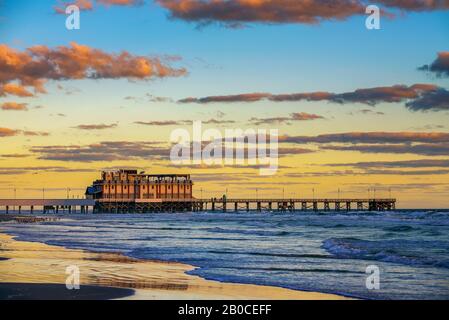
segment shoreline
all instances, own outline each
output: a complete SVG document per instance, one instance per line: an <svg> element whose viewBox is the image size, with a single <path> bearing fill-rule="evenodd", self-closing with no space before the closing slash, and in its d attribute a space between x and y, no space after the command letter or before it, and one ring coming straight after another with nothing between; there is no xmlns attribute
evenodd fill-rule
<svg viewBox="0 0 449 320"><path fill-rule="evenodd" d="M55 299L90 299L129 299L133 300L152 299L199 300L203 299L214 300L230 299L245 300L329 300L351 299L333 294L293 290L278 287L259 285L231 283L207 280L197 276L186 274L196 267L182 263L134 259L119 253L100 253L49 245L42 243L15 240L13 236L0 232L0 300L12 296L16 299L21 297L31 299L58 297ZM66 290L65 285L67 275L66 268L72 265L79 266L81 290ZM7 296L8 290L14 293ZM132 291L118 293L127 289ZM101 294L95 291L106 291ZM35 289L38 285L42 289ZM39 296L35 295L40 292Z"/></svg>

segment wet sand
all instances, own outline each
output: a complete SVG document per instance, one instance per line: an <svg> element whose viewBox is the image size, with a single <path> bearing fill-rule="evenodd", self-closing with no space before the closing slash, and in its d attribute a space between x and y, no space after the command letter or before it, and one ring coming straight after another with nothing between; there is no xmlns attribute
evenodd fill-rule
<svg viewBox="0 0 449 320"><path fill-rule="evenodd" d="M57 284L9 283L0 283L0 300L106 300L123 298L133 294L134 290L130 289L93 286L83 286L78 290L67 290L66 286L62 284Z"/></svg>
<svg viewBox="0 0 449 320"><path fill-rule="evenodd" d="M319 299L346 299L338 295L299 291L267 286L225 283L203 279L197 276L189 275L185 273L195 268L186 264L134 259L125 256L119 253L97 253L48 245L41 243L20 241L14 240L12 236L0 234L0 299L117 299L121 298L130 299L303 299L312 300ZM66 268L73 265L79 267L81 290L66 290L65 285L67 276Z"/></svg>

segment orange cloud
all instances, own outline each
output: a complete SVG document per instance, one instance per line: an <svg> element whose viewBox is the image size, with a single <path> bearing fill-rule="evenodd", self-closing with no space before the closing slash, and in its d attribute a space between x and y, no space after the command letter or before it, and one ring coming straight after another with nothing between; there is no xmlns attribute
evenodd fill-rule
<svg viewBox="0 0 449 320"><path fill-rule="evenodd" d="M132 80L146 80L154 78L175 77L184 75L188 72L184 68L178 69L173 68L158 58L133 55L125 51L117 54L106 52L73 42L68 46L62 46L51 48L41 45L31 47L22 52L13 49L4 44L0 45L0 87L3 93L22 95L27 94L25 87L30 87L40 93L45 93L44 85L47 80L101 79L115 79L124 78ZM18 85L12 84L17 81Z"/></svg>
<svg viewBox="0 0 449 320"><path fill-rule="evenodd" d="M61 3L54 7L55 12L61 14L65 14L65 10L67 6L72 5L76 5L82 11L90 11L94 9L93 0L77 0L75 1L70 1ZM114 5L119 6L135 6L143 4L143 0L97 0L96 3L106 6L110 6Z"/></svg>
<svg viewBox="0 0 449 320"><path fill-rule="evenodd" d="M8 83L0 87L0 96L3 96L7 94L13 95L21 97L30 97L34 95L33 93L32 93L22 86L14 83Z"/></svg>
<svg viewBox="0 0 449 320"><path fill-rule="evenodd" d="M19 132L19 130L10 129L8 128L4 128L0 127L0 137L5 137L14 136L18 134Z"/></svg>
<svg viewBox="0 0 449 320"><path fill-rule="evenodd" d="M28 109L27 107L27 103L6 102L5 102L0 107L2 110L6 110L23 111L27 111Z"/></svg>
<svg viewBox="0 0 449 320"><path fill-rule="evenodd" d="M25 136L49 136L49 133L47 132L30 131L24 130L19 130L15 129L5 128L0 127L0 137L8 137L15 136L21 134Z"/></svg>
<svg viewBox="0 0 449 320"><path fill-rule="evenodd" d="M58 5L54 7L55 12L61 14L65 14L65 9L70 5L75 5L82 11L89 11L93 9L93 5L91 0L78 0L74 1L61 3Z"/></svg>

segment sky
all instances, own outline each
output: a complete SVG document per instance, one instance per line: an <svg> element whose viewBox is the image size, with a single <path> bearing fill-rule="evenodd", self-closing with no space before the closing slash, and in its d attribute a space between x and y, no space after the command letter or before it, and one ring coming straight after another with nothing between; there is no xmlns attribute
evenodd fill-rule
<svg viewBox="0 0 449 320"><path fill-rule="evenodd" d="M65 197L70 187L70 197L82 197L86 186L99 177L99 170L124 167L142 169L149 173L192 173L195 196L218 197L225 193L230 197L250 196L311 197L314 191L316 197L346 197L396 197L400 208L449 208L449 1L279 0L81 0L69 2L54 0L0 1L0 198L20 197L41 197L43 187L47 197ZM178 166L169 160L171 132L179 127L192 131L192 120L202 120L204 128L274 129L279 130L279 169L274 176L261 176L255 166ZM379 30L366 29L365 6L376 3L381 9ZM67 30L65 7L74 3L81 8L79 30Z"/></svg>

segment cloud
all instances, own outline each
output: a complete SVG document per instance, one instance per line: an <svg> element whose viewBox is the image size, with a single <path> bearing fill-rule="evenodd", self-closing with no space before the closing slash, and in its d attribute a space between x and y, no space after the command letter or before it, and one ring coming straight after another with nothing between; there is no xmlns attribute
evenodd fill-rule
<svg viewBox="0 0 449 320"><path fill-rule="evenodd" d="M237 27L247 23L287 23L316 24L323 21L344 20L352 16L365 14L365 8L370 4L378 4L387 9L391 8L403 11L428 11L449 9L448 1L434 0L379 0L375 1L361 0L336 0L332 1L316 0L309 0L305 1L295 0L180 0L156 0L160 5L170 11L171 18L202 24L217 22L229 27ZM392 17L392 12L382 11Z"/></svg>
<svg viewBox="0 0 449 320"><path fill-rule="evenodd" d="M441 132L350 132L346 133L325 134L314 136L279 136L279 142L303 144L310 143L317 143L321 144L326 143L349 143L353 144L358 143L383 144L388 143L414 143L418 142L423 143L449 143L449 133Z"/></svg>
<svg viewBox="0 0 449 320"><path fill-rule="evenodd" d="M363 153L380 153L403 154L415 154L431 156L444 155L449 155L449 133L441 132L350 132L346 133L326 134L314 136L279 136L279 143L306 144L318 144L320 150L344 151L355 151Z"/></svg>
<svg viewBox="0 0 449 320"><path fill-rule="evenodd" d="M74 127L74 128L82 130L100 130L113 128L117 127L117 124L101 124L83 125L84 124Z"/></svg>
<svg viewBox="0 0 449 320"><path fill-rule="evenodd" d="M38 156L38 159L74 162L87 162L104 161L127 160L144 159L148 160L168 158L170 153L170 148L161 146L159 142L137 142L115 141L107 141L88 145L50 146L33 146L30 151Z"/></svg>
<svg viewBox="0 0 449 320"><path fill-rule="evenodd" d="M175 126L188 125L192 123L192 121L190 120L176 120L178 121L172 120L167 120L165 121L137 121L133 123L137 124L151 126Z"/></svg>
<svg viewBox="0 0 449 320"><path fill-rule="evenodd" d="M338 94L334 94L330 97L330 101L343 104L348 103L361 103L371 105L373 106L379 103L385 102L392 103L405 101L405 100L418 98L428 92L437 90L437 86L429 84L416 84L411 86L399 85L388 87L379 87L363 89L358 89L352 92Z"/></svg>
<svg viewBox="0 0 449 320"><path fill-rule="evenodd" d="M340 167L344 167L348 166L356 168L417 168L442 167L449 168L449 159L420 159L418 160L414 160L392 161L375 161L367 162L345 163L340 163L328 164L325 166Z"/></svg>
<svg viewBox="0 0 449 320"><path fill-rule="evenodd" d="M6 128L4 128L0 127L0 137L9 137L19 135L21 134L25 136L48 136L49 134L50 133L44 132L33 131L21 130Z"/></svg>
<svg viewBox="0 0 449 320"><path fill-rule="evenodd" d="M21 111L28 111L27 103L6 102L5 102L0 106L0 107L2 110L6 110Z"/></svg>
<svg viewBox="0 0 449 320"><path fill-rule="evenodd" d="M28 154L2 154L4 155L0 155L1 158L25 158L31 156Z"/></svg>
<svg viewBox="0 0 449 320"><path fill-rule="evenodd" d="M311 172L291 173L285 174L286 177L291 178L300 178L317 177L321 177L346 176L355 176L378 175L399 175L408 176L435 175L442 175L449 174L449 170L442 169L436 170L416 170L412 171L398 170L391 170L371 169L366 170L362 170L358 171L350 170L332 171L318 172ZM368 185L372 187L372 183Z"/></svg>
<svg viewBox="0 0 449 320"><path fill-rule="evenodd" d="M62 173L67 172L96 172L99 170L93 169L72 168L68 168L61 166L27 166L23 167L0 167L0 174L5 175L17 175L24 174L32 172L58 172Z"/></svg>
<svg viewBox="0 0 449 320"><path fill-rule="evenodd" d="M165 120L163 121L137 121L133 123L137 124L151 126L181 126L190 125L194 122L191 120ZM211 119L202 121L202 124L213 124L217 125L228 124L232 124L236 122L232 120L219 120L215 119Z"/></svg>
<svg viewBox="0 0 449 320"><path fill-rule="evenodd" d="M76 0L74 1L67 1L61 2L57 5L53 7L56 13L61 14L65 14L66 7L70 5L76 5L79 9L81 11L89 11L93 10L93 4L91 0Z"/></svg>
<svg viewBox="0 0 449 320"><path fill-rule="evenodd" d="M387 7L396 8L409 11L425 11L442 10L449 9L449 2L446 0L376 0L372 3L378 3L386 6Z"/></svg>
<svg viewBox="0 0 449 320"><path fill-rule="evenodd" d="M427 92L417 99L406 103L407 108L413 111L449 111L449 91L441 88L435 91Z"/></svg>
<svg viewBox="0 0 449 320"><path fill-rule="evenodd" d="M362 109L354 112L350 112L347 114L352 115L354 115L354 113L364 114L377 115L385 115L385 113L383 112L375 111L371 109Z"/></svg>
<svg viewBox="0 0 449 320"><path fill-rule="evenodd" d="M160 103L164 103L173 102L172 98L168 97L155 96L150 94L146 94L147 97L150 102Z"/></svg>
<svg viewBox="0 0 449 320"><path fill-rule="evenodd" d="M417 69L424 71L434 72L437 76L441 77L445 76L448 77L449 75L449 52L445 51L447 52L439 52L436 60L434 61L429 65L425 65Z"/></svg>
<svg viewBox="0 0 449 320"><path fill-rule="evenodd" d="M330 145L321 146L320 149L324 150L343 151L355 151L365 153L379 153L402 154L416 154L430 156L445 156L449 154L449 143L444 143L440 144L418 144L414 145L404 144L391 144L377 145L365 144L344 146Z"/></svg>
<svg viewBox="0 0 449 320"><path fill-rule="evenodd" d="M59 14L65 14L65 10L67 6L72 5L76 5L82 11L91 11L94 9L93 0L76 0L74 1L64 1L55 6L54 7L55 12ZM97 3L106 7L113 6L136 6L141 5L145 2L142 0L96 0Z"/></svg>
<svg viewBox="0 0 449 320"><path fill-rule="evenodd" d="M236 122L233 120L220 120L212 118L212 119L206 120L201 122L204 124L214 124L218 125L227 124L232 124Z"/></svg>
<svg viewBox="0 0 449 320"><path fill-rule="evenodd" d="M47 132L31 131L23 130L18 131L23 134L25 136L48 136L51 135Z"/></svg>
<svg viewBox="0 0 449 320"><path fill-rule="evenodd" d="M6 128L4 128L0 127L0 137L8 137L17 135L17 134L21 131L12 129Z"/></svg>
<svg viewBox="0 0 449 320"><path fill-rule="evenodd" d="M168 160L170 156L171 147L172 146L158 141L138 141L134 142L122 141L105 141L86 145L66 145L33 146L28 150L39 159L70 162L90 162L105 161L128 160ZM316 151L305 148L297 147L282 147L278 149L279 156L297 155L315 152ZM248 147L240 148L240 152L243 149L245 156L248 152ZM208 143L203 142L205 146Z"/></svg>
<svg viewBox="0 0 449 320"><path fill-rule="evenodd" d="M46 93L44 86L45 82L49 80L109 79L148 80L153 78L176 77L185 75L187 71L183 68L177 69L170 66L159 58L132 55L125 51L117 54L106 52L73 42L68 46L60 46L53 49L43 45L34 46L20 52L4 44L0 44L0 95L8 94L23 95L23 91L19 93L19 87L28 92L30 88L39 93Z"/></svg>
<svg viewBox="0 0 449 320"><path fill-rule="evenodd" d="M229 95L225 96L212 96L200 98L195 98L191 97L179 100L178 103L198 103L203 104L220 102L221 103L245 102L254 102L259 101L270 98L271 94L267 93L250 93L248 94Z"/></svg>
<svg viewBox="0 0 449 320"><path fill-rule="evenodd" d="M290 148L280 147L279 149L278 147L278 152L279 156L296 155L312 153L316 152L317 151L305 148Z"/></svg>
<svg viewBox="0 0 449 320"><path fill-rule="evenodd" d="M7 83L3 85L0 85L0 96L13 95L20 97L30 97L35 95L22 86L14 83Z"/></svg>
<svg viewBox="0 0 449 320"><path fill-rule="evenodd" d="M311 114L303 112L299 113L292 113L291 112L290 117L282 117L262 118L258 118L254 117L250 119L248 121L254 125L273 124L280 124L284 123L289 125L294 121L308 121L320 119L324 119L324 117L315 114Z"/></svg>
<svg viewBox="0 0 449 320"><path fill-rule="evenodd" d="M449 174L449 170L442 169L436 170L416 170L412 171L396 170L380 170L378 169L376 170L371 169L366 171L362 174L381 175L403 175L407 176L414 175L442 175Z"/></svg>
<svg viewBox="0 0 449 320"><path fill-rule="evenodd" d="M210 96L198 98L191 97L179 100L178 103L196 103L200 104L217 103L242 103L257 102L266 100L274 102L324 101L341 104L358 103L374 106L380 103L392 103L407 102L406 106L412 110L421 110L425 108L415 108L413 104L423 104L427 110L442 110L444 104L443 99L447 99L448 91L431 84L415 84L410 86L402 85L397 85L386 87L379 87L360 89L350 92L341 93L321 92L298 93L286 94L254 93L220 96Z"/></svg>

